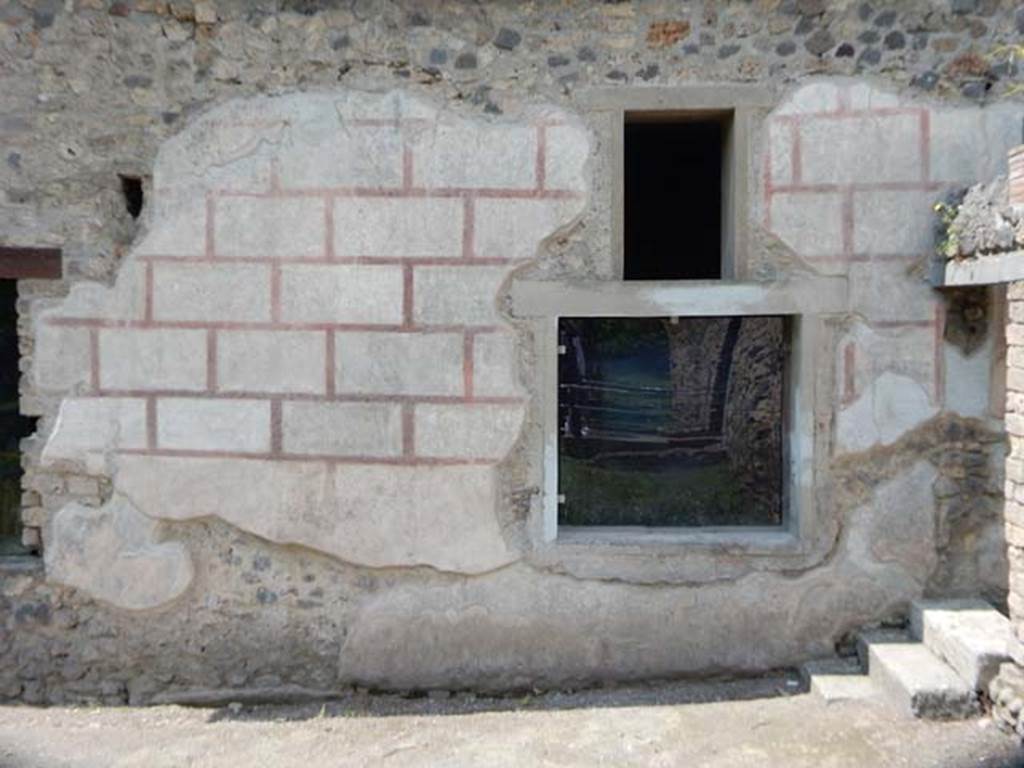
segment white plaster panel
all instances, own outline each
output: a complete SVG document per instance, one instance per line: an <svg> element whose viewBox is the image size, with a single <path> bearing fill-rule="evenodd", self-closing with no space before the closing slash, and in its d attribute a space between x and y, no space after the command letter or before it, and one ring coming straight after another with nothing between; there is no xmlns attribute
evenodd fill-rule
<svg viewBox="0 0 1024 768"><path fill-rule="evenodd" d="M153 317L157 320L208 321L268 321L270 317L270 266L257 264L204 264L171 262L153 264Z"/></svg>
<svg viewBox="0 0 1024 768"><path fill-rule="evenodd" d="M324 394L326 385L326 333L318 331L232 331L218 331L217 348L217 378L218 390L226 392L259 392Z"/></svg>
<svg viewBox="0 0 1024 768"><path fill-rule="evenodd" d="M463 251L463 201L457 198L394 198L363 197L338 199L334 206L334 248L338 256L417 257L459 257Z"/></svg>
<svg viewBox="0 0 1024 768"><path fill-rule="evenodd" d="M374 324L398 325L403 321L403 275L401 267L389 265L333 265L296 264L283 266L281 272L281 318L287 322Z"/></svg>
<svg viewBox="0 0 1024 768"><path fill-rule="evenodd" d="M514 336L510 333L496 332L479 334L474 337L473 348L473 380L474 394L478 396L514 396L521 393L516 374L516 363L517 359Z"/></svg>
<svg viewBox="0 0 1024 768"><path fill-rule="evenodd" d="M588 134L582 127L571 125L550 125L546 129L545 176L545 188L550 189L564 189L582 192L586 189L585 167L591 148Z"/></svg>
<svg viewBox="0 0 1024 768"><path fill-rule="evenodd" d="M432 404L418 404L415 409L415 442L417 455L440 458L500 459L507 455L519 433L524 417L525 407L518 405L467 404L438 405Z"/></svg>
<svg viewBox="0 0 1024 768"><path fill-rule="evenodd" d="M323 257L326 251L326 227L325 200L312 197L283 198L233 196L217 198L214 218L216 255L227 257L304 257L308 258Z"/></svg>
<svg viewBox="0 0 1024 768"><path fill-rule="evenodd" d="M562 201L527 199L485 199L475 201L474 255L481 258L527 259L534 257L542 240L555 232L560 224L569 220L578 203L570 200Z"/></svg>
<svg viewBox="0 0 1024 768"><path fill-rule="evenodd" d="M431 188L533 188L536 182L537 130L534 126L509 124L473 125L466 123L438 123L435 129L422 133L414 145L417 184Z"/></svg>
<svg viewBox="0 0 1024 768"><path fill-rule="evenodd" d="M340 332L335 335L336 389L339 393L434 395L461 395L463 391L463 338L461 334L447 333L402 333Z"/></svg>
<svg viewBox="0 0 1024 768"><path fill-rule="evenodd" d="M400 186L403 178L403 144L401 130L397 124L386 125L361 123L356 119L345 119L328 111L319 111L302 120L292 121L288 133L277 154L280 183L284 189L323 189L361 187L375 188Z"/></svg>
<svg viewBox="0 0 1024 768"><path fill-rule="evenodd" d="M157 403L157 446L164 449L260 453L270 451L270 406L269 401L196 398L160 398Z"/></svg>
<svg viewBox="0 0 1024 768"><path fill-rule="evenodd" d="M834 256L843 253L842 195L838 193L826 192L786 192L773 194L770 201L771 229L797 253L803 256Z"/></svg>
<svg viewBox="0 0 1024 768"><path fill-rule="evenodd" d="M402 454L403 442L401 406L393 403L344 403L295 401L283 403L283 450L287 453L310 455L380 457L393 457Z"/></svg>
<svg viewBox="0 0 1024 768"><path fill-rule="evenodd" d="M106 398L74 397L63 399L52 431L42 451L42 464L47 465L61 461L81 461L91 468L103 467L102 454L118 450L131 450L145 448L147 443L145 400L140 398Z"/></svg>
<svg viewBox="0 0 1024 768"><path fill-rule="evenodd" d="M854 252L860 254L921 254L930 253L934 245L935 214L932 209L937 193L912 190L860 190L853 193L853 214L854 218L853 241Z"/></svg>
<svg viewBox="0 0 1024 768"><path fill-rule="evenodd" d="M180 329L105 328L100 330L98 342L101 387L115 389L167 389L200 390L206 387L206 334L205 330Z"/></svg>
<svg viewBox="0 0 1024 768"><path fill-rule="evenodd" d="M922 134L920 117L916 114L889 114L843 118L811 118L800 122L802 182L811 184L826 183L876 182L919 182L922 178Z"/></svg>
<svg viewBox="0 0 1024 768"><path fill-rule="evenodd" d="M416 268L414 272L414 304L413 313L415 322L435 325L462 324L493 325L501 321L496 305L498 291L508 274L507 267L473 266L425 266Z"/></svg>

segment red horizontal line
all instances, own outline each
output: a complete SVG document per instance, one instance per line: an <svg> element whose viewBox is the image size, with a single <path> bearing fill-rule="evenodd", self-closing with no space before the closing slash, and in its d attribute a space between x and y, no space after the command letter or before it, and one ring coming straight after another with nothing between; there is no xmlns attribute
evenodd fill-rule
<svg viewBox="0 0 1024 768"><path fill-rule="evenodd" d="M502 199L576 199L582 197L582 193L572 190L557 190L529 188L514 189L494 188L415 188L393 187L383 188L361 187L329 188L287 189L266 192L262 191L215 190L215 194L222 198L294 198L299 197L322 198L350 198L354 197L385 198L461 198L468 197Z"/></svg>
<svg viewBox="0 0 1024 768"><path fill-rule="evenodd" d="M97 318L60 317L47 320L52 325L108 329L159 330L163 329L182 330L261 331L314 331L404 333L410 334L453 333L484 333L501 331L503 327L492 325L428 325L406 326L398 324L293 323L285 322L201 321L121 320Z"/></svg>
<svg viewBox="0 0 1024 768"><path fill-rule="evenodd" d="M359 265L386 266L412 264L414 266L494 266L524 263L531 259L515 259L502 257L488 258L484 257L468 258L460 256L443 257L431 256L351 256L330 258L301 256L290 257L286 256L263 257L259 256L216 256L212 259L204 256L190 255L149 254L136 257L141 261L157 263L183 263L209 266L217 263L268 265L279 262L282 266L301 265Z"/></svg>
<svg viewBox="0 0 1024 768"><path fill-rule="evenodd" d="M86 396L98 398L179 398L213 400L279 400L285 402L366 403L377 403L447 405L521 405L526 402L523 398L494 396L468 398L462 395L422 395L400 394L337 393L330 397L323 394L301 393L242 391L224 391L223 387L217 391L160 389L124 389L102 388Z"/></svg>
<svg viewBox="0 0 1024 768"><path fill-rule="evenodd" d="M916 116L927 110L919 107L880 107L875 109L821 111L817 112L783 114L771 116L771 119L783 122L798 122L807 119L860 119L874 117L905 116Z"/></svg>
<svg viewBox="0 0 1024 768"><path fill-rule="evenodd" d="M911 182L867 182L773 185L769 190L771 194L790 193L836 193L848 191L858 192L873 191L933 191L944 188L946 184L942 182Z"/></svg>
<svg viewBox="0 0 1024 768"><path fill-rule="evenodd" d="M437 466L486 465L496 464L501 459L438 457L397 456L393 457L345 456L287 453L275 454L267 452L255 453L174 449L122 449L116 452L125 455L178 458L236 459L272 461L313 461L337 464L408 466Z"/></svg>

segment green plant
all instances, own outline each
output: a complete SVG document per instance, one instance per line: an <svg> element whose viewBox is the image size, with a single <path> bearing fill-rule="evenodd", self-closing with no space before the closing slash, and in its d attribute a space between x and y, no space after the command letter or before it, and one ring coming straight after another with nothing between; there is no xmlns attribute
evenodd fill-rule
<svg viewBox="0 0 1024 768"><path fill-rule="evenodd" d="M959 206L941 201L933 204L933 210L937 215L939 232L940 236L936 248L939 255L947 259L956 258L959 254L959 239L958 234L953 225L959 211Z"/></svg>

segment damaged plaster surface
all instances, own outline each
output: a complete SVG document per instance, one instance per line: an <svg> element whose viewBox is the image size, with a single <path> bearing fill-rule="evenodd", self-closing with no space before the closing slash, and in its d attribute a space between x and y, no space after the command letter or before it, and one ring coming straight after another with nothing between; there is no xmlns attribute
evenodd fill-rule
<svg viewBox="0 0 1024 768"><path fill-rule="evenodd" d="M945 339L949 306L924 280L934 246L932 205L950 190L994 176L1021 126L1019 101L988 104L955 94L981 78L950 63L1016 23L1012 11L960 14L922 2L860 20L854 4L798 18L785 5L689 7L680 40L662 45L647 28L684 11L669 3L512 6L441 4L429 11L385 3L313 13L255 11L224 1L192 22L132 5L128 17L84 7L25 37L13 26L0 27L0 39L40 73L4 93L15 105L0 127L33 137L6 159L11 230L28 241L64 244L72 288L22 283L26 409L43 417L28 460L26 524L41 529L47 571L0 572L0 696L34 702L207 700L213 690L279 696L351 686L503 688L696 673L756 671L830 654L851 629L899 614L920 594L1005 596L1006 562L1000 517L1004 451L999 410L983 395L1000 376L991 313L977 343L957 349ZM579 281L615 281L612 113L593 109L585 94L594 85L657 90L705 82L723 94L738 80L763 84L771 107L753 109L748 174L749 254L737 277L769 284L815 323L817 374L801 401L809 406L813 503L822 524L797 560L720 543L679 547L562 546L540 557L536 529L543 475L537 338L506 301L519 277L552 282L554 294ZM93 189L126 156L146 184L143 235L133 246L119 196ZM900 49L854 40L857 56L811 53L796 24L906 38ZM800 290L821 277L843 282L842 305L830 307ZM87 63L70 72L54 39ZM90 565L97 560L118 565L107 578ZM114 288L93 281L116 272Z"/></svg>
<svg viewBox="0 0 1024 768"><path fill-rule="evenodd" d="M560 111L538 111L523 120L466 120L403 94L340 93L233 102L206 115L162 149L154 174L156 206L148 233L127 259L112 290L82 283L58 309L39 316L35 376L41 390L71 387L78 395L65 400L42 457L112 476L113 497L86 529L71 524L90 512L74 504L56 514L47 559L61 565L78 532L86 548L130 508L156 520L215 517L272 541L300 544L357 564L379 567L424 565L465 574L490 570L515 560L497 527L495 465L508 454L521 428L526 405L516 379L510 330L498 308L499 291L513 269L533 257L541 241L572 221L582 208L588 133ZM126 608L143 606L101 572L51 567L50 576ZM87 338L85 356L65 355L72 338ZM177 595L184 569L164 594ZM164 554L137 548L135 560Z"/></svg>

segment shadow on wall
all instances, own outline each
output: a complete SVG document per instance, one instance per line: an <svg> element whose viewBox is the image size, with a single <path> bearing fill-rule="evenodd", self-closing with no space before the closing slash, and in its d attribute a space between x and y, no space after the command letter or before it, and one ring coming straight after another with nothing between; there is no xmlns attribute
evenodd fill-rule
<svg viewBox="0 0 1024 768"><path fill-rule="evenodd" d="M520 691L501 696L482 696L471 693L430 692L418 691L401 694L371 694L365 691L334 699L289 705L261 704L243 706L235 702L211 712L207 722L303 721L317 718L461 715L491 712L545 712L580 709L665 706L765 699L793 695L801 689L796 672L777 672L766 676L725 680L685 681L645 685L605 687L579 691L552 692Z"/></svg>

